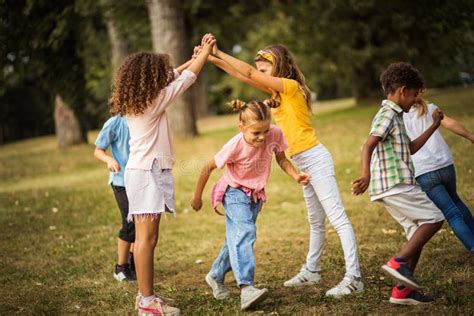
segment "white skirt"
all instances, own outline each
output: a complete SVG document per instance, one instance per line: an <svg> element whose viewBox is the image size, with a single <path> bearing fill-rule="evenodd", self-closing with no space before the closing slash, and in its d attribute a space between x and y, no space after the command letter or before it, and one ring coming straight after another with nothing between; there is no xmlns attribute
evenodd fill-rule
<svg viewBox="0 0 474 316"><path fill-rule="evenodd" d="M144 214L150 215L151 217L156 216L166 211L175 213L174 202L174 183L171 169L159 169L155 160L151 170L131 169L126 169L125 174L125 186L129 203L129 212L127 220L130 222L133 221L133 215Z"/></svg>

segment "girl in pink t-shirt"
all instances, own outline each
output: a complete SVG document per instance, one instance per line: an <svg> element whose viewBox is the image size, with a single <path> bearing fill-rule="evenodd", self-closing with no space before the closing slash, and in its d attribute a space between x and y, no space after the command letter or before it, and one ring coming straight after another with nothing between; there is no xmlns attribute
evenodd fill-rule
<svg viewBox="0 0 474 316"><path fill-rule="evenodd" d="M136 300L139 315L179 315L180 309L168 305L162 300L154 295L153 286L153 258L158 236L161 214L166 211L174 212L174 194L171 170L174 160L171 142L171 135L166 112L167 107L193 84L206 61L215 39L208 34L203 37L203 46L189 61L174 70L171 66L169 56L165 54L139 53L127 57L116 75L110 102L111 112L127 116L130 135L130 153L125 173L125 185L129 203L129 221L134 220L136 232L134 255L139 293Z"/></svg>
<svg viewBox="0 0 474 316"><path fill-rule="evenodd" d="M266 198L264 189L270 174L273 153L280 167L296 181L302 185L306 185L309 181L309 176L305 174L298 174L292 165L286 157L284 152L288 147L281 131L277 126L271 124L271 116L269 107L275 106L276 101L270 99L263 102L255 101L250 102L234 101L229 104L240 113L239 118L239 128L241 132L232 138L203 169L199 179L191 205L197 212L202 206L202 193L211 173L214 169L227 167L222 177L214 186L212 192L212 207L217 210L217 206L221 201L225 209L226 223L226 240L210 271L206 277L206 281L213 290L213 294L216 299L224 299L229 296L229 292L224 286L224 279L227 272L232 270L238 285L241 289L241 309L245 310L251 308L268 297L268 289L258 289L253 286L255 269L253 247L256 237L256 219Z"/></svg>

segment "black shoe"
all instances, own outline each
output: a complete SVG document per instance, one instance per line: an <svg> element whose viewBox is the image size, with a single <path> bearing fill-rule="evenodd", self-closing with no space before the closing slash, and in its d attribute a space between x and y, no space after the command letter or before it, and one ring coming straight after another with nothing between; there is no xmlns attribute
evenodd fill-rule
<svg viewBox="0 0 474 316"><path fill-rule="evenodd" d="M116 265L115 267L114 278L119 281L121 282L125 282L136 281L136 276L131 272L129 264L125 264L123 265Z"/></svg>

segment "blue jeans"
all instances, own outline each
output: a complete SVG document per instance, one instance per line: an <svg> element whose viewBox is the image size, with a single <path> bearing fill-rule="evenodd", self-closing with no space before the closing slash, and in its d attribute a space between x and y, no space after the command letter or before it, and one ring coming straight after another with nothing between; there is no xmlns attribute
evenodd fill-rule
<svg viewBox="0 0 474 316"><path fill-rule="evenodd" d="M261 207L261 201L253 202L244 192L239 189L235 189L229 186L226 191L224 196L223 203L226 212L226 240L218 256L211 267L210 275L218 282L223 284L225 275L228 271L232 270L238 286L245 285L253 285L255 270L254 254L253 247L256 240L256 219Z"/></svg>
<svg viewBox="0 0 474 316"><path fill-rule="evenodd" d="M469 251L474 251L474 220L470 211L457 194L456 189L456 176L453 164L449 166L424 174L416 178L422 189L443 213L454 233Z"/></svg>

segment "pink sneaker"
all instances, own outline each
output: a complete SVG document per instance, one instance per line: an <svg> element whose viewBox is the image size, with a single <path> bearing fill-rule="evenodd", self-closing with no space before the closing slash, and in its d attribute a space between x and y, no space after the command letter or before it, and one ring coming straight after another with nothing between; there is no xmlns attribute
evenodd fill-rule
<svg viewBox="0 0 474 316"><path fill-rule="evenodd" d="M149 315L158 316L179 316L181 311L177 308L167 305L161 299L157 298L155 298L151 303L146 306L142 306L141 304L138 304L138 315L141 316L151 316Z"/></svg>

